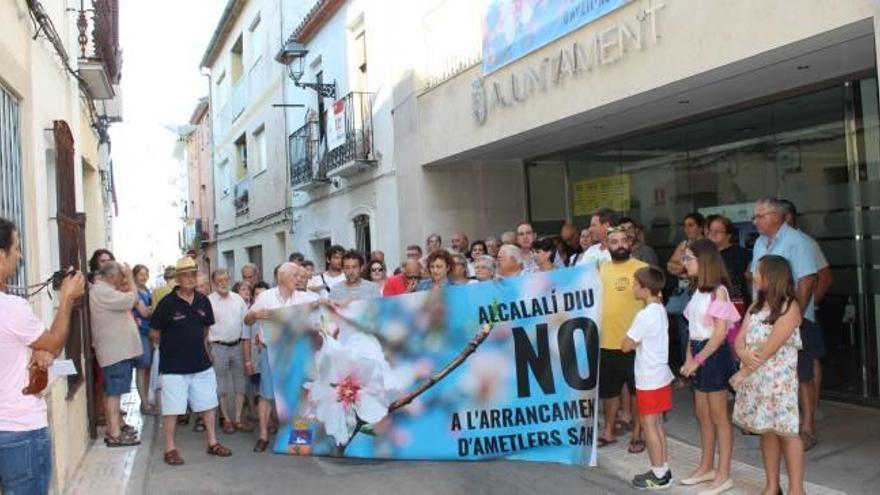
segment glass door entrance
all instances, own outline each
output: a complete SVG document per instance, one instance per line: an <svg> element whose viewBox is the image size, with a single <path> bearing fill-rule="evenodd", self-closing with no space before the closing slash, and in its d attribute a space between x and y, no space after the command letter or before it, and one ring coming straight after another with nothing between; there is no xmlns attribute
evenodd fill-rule
<svg viewBox="0 0 880 495"><path fill-rule="evenodd" d="M789 199L799 207L798 227L817 240L830 266L834 280L820 303L817 317L824 330L827 352L824 361L824 394L852 400L876 401L880 396L877 365L880 292L880 239L880 206L880 141L876 79L867 79L832 85L821 90L639 136L597 148L570 151L541 161L565 164L565 181L557 180L549 191L547 175L532 172L540 167L540 160L528 168L530 198L546 196L567 198L568 214L579 227L588 225L591 212L598 206L610 206L643 224L647 242L657 250L663 264L682 237L680 222L687 212L723 213L736 224L740 244L750 249L757 235L751 223L752 205L761 196ZM558 186L567 183L566 195L559 194ZM536 216L546 222L546 206Z"/></svg>

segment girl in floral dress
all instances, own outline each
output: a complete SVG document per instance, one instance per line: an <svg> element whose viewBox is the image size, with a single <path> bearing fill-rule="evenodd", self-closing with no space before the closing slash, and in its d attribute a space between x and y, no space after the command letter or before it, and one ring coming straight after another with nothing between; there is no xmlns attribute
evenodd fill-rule
<svg viewBox="0 0 880 495"><path fill-rule="evenodd" d="M789 479L789 494L803 494L803 446L799 433L798 384L797 367L798 351L801 347L800 329L801 313L796 297L790 265L782 256L768 255L760 259L753 283L758 289L758 297L748 312L736 341L736 350L743 365L729 382L737 392L733 415L734 424L746 430L761 435L761 447L766 479L765 495L780 493L780 459L784 452Z"/></svg>

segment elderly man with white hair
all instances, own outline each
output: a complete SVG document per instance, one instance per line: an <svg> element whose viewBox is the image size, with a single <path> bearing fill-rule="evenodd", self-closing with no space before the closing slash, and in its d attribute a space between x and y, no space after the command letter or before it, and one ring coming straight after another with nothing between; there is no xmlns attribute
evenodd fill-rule
<svg viewBox="0 0 880 495"><path fill-rule="evenodd" d="M108 428L104 441L108 447L132 446L140 443L133 428L123 424L120 418L120 397L130 392L134 359L144 353L137 326L130 312L137 305L144 306L138 299L130 267L110 260L98 270L95 282L89 294L93 340L96 356L104 377L105 410L108 421Z"/></svg>
<svg viewBox="0 0 880 495"><path fill-rule="evenodd" d="M244 320L246 325L251 325L251 335L254 343L260 349L260 399L258 407L259 437L254 447L254 452L264 452L268 446L268 426L271 409L271 402L274 398L273 383L266 344L262 332L262 321L270 318L271 310L319 300L319 295L313 292L297 290L297 287L304 287L308 277L306 269L293 263L287 262L278 267L278 285L261 293L251 307ZM246 371L252 374L253 368L246 362Z"/></svg>
<svg viewBox="0 0 880 495"><path fill-rule="evenodd" d="M475 258L474 265L475 279L471 280L471 283L475 283L484 281L491 280L495 277L496 265L494 258L488 255L484 255Z"/></svg>
<svg viewBox="0 0 880 495"><path fill-rule="evenodd" d="M500 279L514 277L522 274L524 261L522 256L522 252L518 246L510 244L505 244L499 249L498 258L498 269L497 278Z"/></svg>

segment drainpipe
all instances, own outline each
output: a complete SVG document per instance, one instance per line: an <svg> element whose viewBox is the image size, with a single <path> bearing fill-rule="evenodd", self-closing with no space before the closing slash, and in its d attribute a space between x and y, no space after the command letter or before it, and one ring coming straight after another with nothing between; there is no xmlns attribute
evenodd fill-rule
<svg viewBox="0 0 880 495"><path fill-rule="evenodd" d="M201 75L207 78L208 88L208 110L209 114L210 154L210 162L212 182L212 191L210 191L212 211L212 224L217 222L218 211L216 201L216 185L214 152L215 136L214 128L215 110L213 98L213 82L210 69L201 73ZM217 230L213 224L209 226L213 244L216 249L219 258L219 246L217 236Z"/></svg>
<svg viewBox="0 0 880 495"><path fill-rule="evenodd" d="M286 108L282 106L282 111L284 116L283 123L283 134L285 154L284 162L285 178L284 186L285 188L285 216L289 216L287 229L289 234L293 236L293 227L292 223L293 219L292 209L292 192L290 187L289 138L289 133ZM284 29L284 0L278 0L279 16L279 46L283 46L286 39ZM282 103L287 103L287 83L286 85L287 78L284 69L282 69L282 79L281 83ZM290 246L286 245L287 251L291 251ZM286 259L286 256L281 257Z"/></svg>

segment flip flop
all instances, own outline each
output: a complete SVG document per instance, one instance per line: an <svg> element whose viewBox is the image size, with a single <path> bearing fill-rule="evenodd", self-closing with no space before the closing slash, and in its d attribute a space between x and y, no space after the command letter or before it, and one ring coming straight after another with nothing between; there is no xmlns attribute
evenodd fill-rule
<svg viewBox="0 0 880 495"><path fill-rule="evenodd" d="M602 437L598 437L597 442L597 448L602 448L609 445L617 443L617 439L613 439L609 440Z"/></svg>
<svg viewBox="0 0 880 495"><path fill-rule="evenodd" d="M634 440L636 441L631 441L628 447L627 451L631 454L637 454L641 453L645 450L646 446L644 440Z"/></svg>

